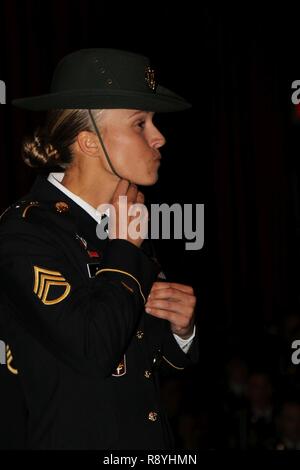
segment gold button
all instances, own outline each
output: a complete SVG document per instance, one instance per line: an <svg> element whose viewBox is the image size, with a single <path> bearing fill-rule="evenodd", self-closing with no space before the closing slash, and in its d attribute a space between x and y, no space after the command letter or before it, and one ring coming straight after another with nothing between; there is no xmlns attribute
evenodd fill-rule
<svg viewBox="0 0 300 470"><path fill-rule="evenodd" d="M151 372L149 370L145 370L144 375L145 378L149 379L151 376Z"/></svg>
<svg viewBox="0 0 300 470"><path fill-rule="evenodd" d="M57 202L55 205L55 207L57 211L57 212L62 213L67 212L69 209L69 205L67 203L63 202Z"/></svg>
<svg viewBox="0 0 300 470"><path fill-rule="evenodd" d="M142 339L144 335L144 332L140 330L138 331L137 331L136 335L138 339Z"/></svg>
<svg viewBox="0 0 300 470"><path fill-rule="evenodd" d="M148 418L149 420L155 422L157 420L158 414L156 412L152 411L150 413L149 411Z"/></svg>

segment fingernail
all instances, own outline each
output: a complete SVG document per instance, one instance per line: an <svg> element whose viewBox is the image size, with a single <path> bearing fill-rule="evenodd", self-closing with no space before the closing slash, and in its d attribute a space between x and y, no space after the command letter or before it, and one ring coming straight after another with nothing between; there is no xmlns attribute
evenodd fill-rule
<svg viewBox="0 0 300 470"><path fill-rule="evenodd" d="M147 313L151 313L151 309L148 307L147 306L146 311Z"/></svg>

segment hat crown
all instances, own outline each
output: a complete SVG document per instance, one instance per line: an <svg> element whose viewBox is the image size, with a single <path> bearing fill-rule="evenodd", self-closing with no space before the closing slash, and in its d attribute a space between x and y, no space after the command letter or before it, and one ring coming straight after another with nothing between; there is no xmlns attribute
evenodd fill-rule
<svg viewBox="0 0 300 470"><path fill-rule="evenodd" d="M51 87L51 92L54 93L63 91L100 89L113 90L129 90L147 93L154 93L156 86L153 69L151 70L149 59L145 56L129 52L113 49L97 48L99 49L83 49L70 54L64 57L57 66L54 72ZM149 78L149 71L152 72L152 82Z"/></svg>
<svg viewBox="0 0 300 470"><path fill-rule="evenodd" d="M82 49L67 55L58 63L52 78L50 93L13 100L13 104L19 107L36 111L54 109L136 109L154 112L169 112L187 109L191 106L184 98L157 83L155 72L151 67L149 59L143 55L116 49L94 48L92 49Z"/></svg>

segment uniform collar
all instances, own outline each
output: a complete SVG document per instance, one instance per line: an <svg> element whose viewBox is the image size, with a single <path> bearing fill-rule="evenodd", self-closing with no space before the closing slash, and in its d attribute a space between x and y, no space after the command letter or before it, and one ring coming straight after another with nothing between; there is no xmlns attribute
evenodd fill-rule
<svg viewBox="0 0 300 470"><path fill-rule="evenodd" d="M91 240L99 240L96 233L97 223L95 218L72 197L70 197L73 193L69 195L66 191L62 191L58 186L51 183L48 179L48 175L39 175L36 179L32 187L28 196L31 200L52 205L52 203L54 208L57 202L65 202L68 206L68 220L75 226L74 228L80 236L86 237ZM63 185L60 185L65 189Z"/></svg>
<svg viewBox="0 0 300 470"><path fill-rule="evenodd" d="M97 223L100 223L102 216L102 214L88 203L78 196L66 188L61 182L63 180L64 174L63 172L51 172L48 177L47 180L62 192L66 195L92 217Z"/></svg>

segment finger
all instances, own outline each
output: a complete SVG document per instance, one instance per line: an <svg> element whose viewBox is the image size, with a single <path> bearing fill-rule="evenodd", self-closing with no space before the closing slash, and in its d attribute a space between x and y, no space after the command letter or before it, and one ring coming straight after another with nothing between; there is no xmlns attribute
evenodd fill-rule
<svg viewBox="0 0 300 470"><path fill-rule="evenodd" d="M189 319L193 317L195 313L196 298L191 296L187 296L187 300L183 301L176 299L162 299L148 300L145 305L146 312L148 313L154 309L159 308L157 309L166 310L175 313L181 316L181 317Z"/></svg>
<svg viewBox="0 0 300 470"><path fill-rule="evenodd" d="M171 287L171 283L165 281L161 282L159 281L157 281L153 283L151 290L151 292L157 290Z"/></svg>
<svg viewBox="0 0 300 470"><path fill-rule="evenodd" d="M150 310L146 310L148 314L153 316L159 318L167 320L172 323L175 323L177 319L178 315L176 313L165 310L163 309L153 308Z"/></svg>
<svg viewBox="0 0 300 470"><path fill-rule="evenodd" d="M175 329L179 332L180 329L185 329L191 325L192 324L191 319L179 315L175 313L171 312L161 309L153 308L148 314L158 318L164 319L170 322L171 323L173 332Z"/></svg>
<svg viewBox="0 0 300 470"><path fill-rule="evenodd" d="M191 286L178 283L172 283L172 286L177 289L188 294L193 295L194 291L192 287Z"/></svg>
<svg viewBox="0 0 300 470"><path fill-rule="evenodd" d="M167 310L165 311L171 312L185 316L189 316L192 311L192 307L179 302L171 300L154 300L156 301L147 302L145 306L146 308L147 313L151 312L154 309Z"/></svg>
<svg viewBox="0 0 300 470"><path fill-rule="evenodd" d="M130 184L128 180L122 179L118 182L115 191L112 197L112 201L118 200L118 197L122 195L126 195Z"/></svg>
<svg viewBox="0 0 300 470"><path fill-rule="evenodd" d="M179 290L188 294L193 295L194 291L192 287L187 285L176 283L165 282L155 281L153 285L151 291L152 291L168 287L171 287Z"/></svg>
<svg viewBox="0 0 300 470"><path fill-rule="evenodd" d="M151 292L148 297L148 301L152 301L162 299L180 301L184 302L189 300L190 296L183 292L172 288L168 287L164 289L163 288L152 291Z"/></svg>
<svg viewBox="0 0 300 470"><path fill-rule="evenodd" d="M164 310L168 310L173 312L184 316L189 317L193 316L195 311L195 301L191 300L184 302L180 300L176 299L158 299L152 300L146 302L145 309L160 308Z"/></svg>
<svg viewBox="0 0 300 470"><path fill-rule="evenodd" d="M129 188L128 186L127 197L127 201L128 203L132 203L136 202L137 195L138 193L138 189L136 185L134 184L130 184Z"/></svg>

